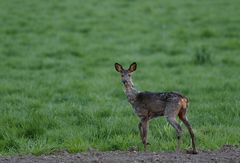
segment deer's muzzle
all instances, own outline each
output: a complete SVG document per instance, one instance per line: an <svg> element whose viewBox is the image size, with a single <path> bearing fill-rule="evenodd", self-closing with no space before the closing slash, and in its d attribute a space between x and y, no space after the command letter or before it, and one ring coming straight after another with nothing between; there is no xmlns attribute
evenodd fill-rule
<svg viewBox="0 0 240 163"><path fill-rule="evenodd" d="M127 84L127 80L122 80L122 82L124 85Z"/></svg>

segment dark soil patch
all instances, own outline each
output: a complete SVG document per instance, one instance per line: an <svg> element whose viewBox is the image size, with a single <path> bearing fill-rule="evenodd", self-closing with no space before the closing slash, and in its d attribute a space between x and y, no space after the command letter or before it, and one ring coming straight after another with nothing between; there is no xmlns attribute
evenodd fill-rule
<svg viewBox="0 0 240 163"><path fill-rule="evenodd" d="M88 152L82 153L71 154L65 151L55 153L55 154L50 155L32 156L34 155L16 156L10 156L0 157L0 162L3 163L44 163L74 163L91 162L96 163L100 162L105 163L110 163L115 162L120 163L127 162L132 163L159 162L188 162L188 163L192 162L196 163L197 162L205 162L203 163L211 162L234 163L240 163L240 148L237 146L228 145L224 145L220 150L214 151L199 151L199 153L195 155L189 154L185 152L178 152L180 153L172 152L147 152L125 151L117 151L101 152L92 150Z"/></svg>

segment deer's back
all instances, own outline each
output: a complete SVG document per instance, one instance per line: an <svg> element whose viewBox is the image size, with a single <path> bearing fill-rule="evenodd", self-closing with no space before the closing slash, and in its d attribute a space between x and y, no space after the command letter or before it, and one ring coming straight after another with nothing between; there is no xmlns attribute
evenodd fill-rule
<svg viewBox="0 0 240 163"><path fill-rule="evenodd" d="M134 107L136 113L140 116L144 116L148 114L150 116L155 117L164 115L165 109L167 105L178 106L182 99L185 99L187 103L187 101L188 101L186 97L179 93L173 92L164 92L158 93L146 92L142 92L137 94L136 100L133 107Z"/></svg>

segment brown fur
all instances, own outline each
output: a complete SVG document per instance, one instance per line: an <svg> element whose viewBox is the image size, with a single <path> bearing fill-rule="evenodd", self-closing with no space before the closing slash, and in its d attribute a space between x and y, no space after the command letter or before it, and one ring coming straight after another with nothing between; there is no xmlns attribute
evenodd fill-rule
<svg viewBox="0 0 240 163"><path fill-rule="evenodd" d="M149 143L147 142L148 122L150 119L161 116L165 116L168 122L175 128L177 135L177 150L179 150L181 134L182 132L181 126L176 122L176 116L178 115L180 120L184 123L188 130L191 136L193 150L192 151L193 154L196 154L195 141L194 133L193 133L191 125L187 119L186 115L188 104L188 98L183 95L179 93L175 92L163 92L159 93L145 92L139 92L134 86L131 78L132 72L136 71L137 65L136 63L132 63L128 69L124 69L121 64L115 63L115 68L121 75L121 79L123 84L125 88L125 93L127 97L129 102L140 119L139 125L138 125L143 145L144 143L144 148L146 151L146 148Z"/></svg>

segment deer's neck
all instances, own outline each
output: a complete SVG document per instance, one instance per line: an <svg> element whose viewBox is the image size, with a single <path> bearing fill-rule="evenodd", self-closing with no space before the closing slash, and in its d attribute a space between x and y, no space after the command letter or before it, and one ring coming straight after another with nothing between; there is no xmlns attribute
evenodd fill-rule
<svg viewBox="0 0 240 163"><path fill-rule="evenodd" d="M131 103L133 105L136 100L137 95L139 92L134 86L132 82L133 81L130 81L125 84L124 85L125 89L125 93L128 99L129 103Z"/></svg>

